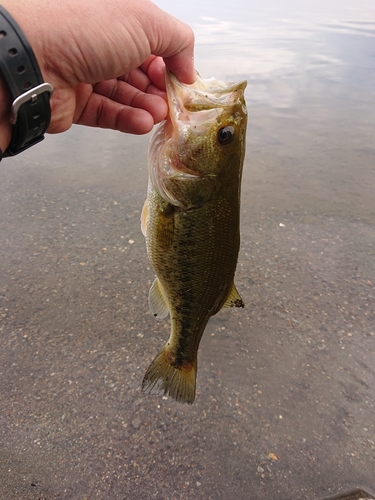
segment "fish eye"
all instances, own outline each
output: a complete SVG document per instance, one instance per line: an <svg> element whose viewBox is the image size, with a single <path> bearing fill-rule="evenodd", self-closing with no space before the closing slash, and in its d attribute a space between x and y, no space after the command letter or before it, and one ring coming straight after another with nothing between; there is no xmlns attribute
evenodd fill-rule
<svg viewBox="0 0 375 500"><path fill-rule="evenodd" d="M227 126L220 129L219 129L217 137L220 144L223 145L227 145L231 143L233 141L234 137L234 128L231 126Z"/></svg>

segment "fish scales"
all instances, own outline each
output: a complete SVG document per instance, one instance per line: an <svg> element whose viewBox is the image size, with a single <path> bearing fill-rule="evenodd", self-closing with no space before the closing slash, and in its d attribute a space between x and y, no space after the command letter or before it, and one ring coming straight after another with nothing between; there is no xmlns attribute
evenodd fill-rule
<svg viewBox="0 0 375 500"><path fill-rule="evenodd" d="M164 317L169 313L171 317L171 334L167 343L147 370L142 386L145 393L168 394L179 402L193 403L195 396L198 346L209 319L224 306L243 307L243 303L234 285L234 278L240 242L239 223L240 186L245 147L246 111L243 94L246 83L228 84L214 80L203 80L197 77L197 83L192 86L183 85L168 73L167 84L170 116L156 131L150 143L149 156L150 175L147 199L142 214L142 229L145 235L148 255L156 275L149 297L150 308L154 315ZM194 98L198 105L194 109Z"/></svg>

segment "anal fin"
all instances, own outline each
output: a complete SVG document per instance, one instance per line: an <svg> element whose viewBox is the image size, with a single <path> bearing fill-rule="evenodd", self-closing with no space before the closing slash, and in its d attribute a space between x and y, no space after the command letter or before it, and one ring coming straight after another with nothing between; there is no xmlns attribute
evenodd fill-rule
<svg viewBox="0 0 375 500"><path fill-rule="evenodd" d="M223 306L223 308L234 307L244 307L244 303L236 287L233 282L233 284L231 290Z"/></svg>

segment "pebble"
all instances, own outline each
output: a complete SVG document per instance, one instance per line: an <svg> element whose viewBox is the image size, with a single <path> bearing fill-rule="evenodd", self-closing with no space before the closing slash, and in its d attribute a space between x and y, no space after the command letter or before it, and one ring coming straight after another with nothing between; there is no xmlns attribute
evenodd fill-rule
<svg viewBox="0 0 375 500"><path fill-rule="evenodd" d="M141 423L141 419L138 417L137 417L133 419L131 423L132 423L132 426L136 429L138 429Z"/></svg>

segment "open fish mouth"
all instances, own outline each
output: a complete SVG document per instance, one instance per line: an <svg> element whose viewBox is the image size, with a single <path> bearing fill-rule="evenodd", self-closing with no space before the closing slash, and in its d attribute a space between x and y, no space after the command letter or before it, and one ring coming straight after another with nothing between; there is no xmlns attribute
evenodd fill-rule
<svg viewBox="0 0 375 500"><path fill-rule="evenodd" d="M167 71L166 76L166 83L170 116L173 123L178 120L184 121L187 116L187 112L211 111L214 116L216 108L221 109L232 105L242 94L247 85L247 81L235 82L224 82L214 78L206 79L202 79L198 73L195 83L190 85L182 84L171 72ZM202 120L207 119L207 114L203 114Z"/></svg>
<svg viewBox="0 0 375 500"><path fill-rule="evenodd" d="M150 182L162 197L169 203L177 207L183 207L183 201L167 187L171 180L182 179L194 181L201 179L201 174L190 169L179 159L175 145L176 139L178 136L178 130L174 129L170 120L168 119L155 130L151 141L148 155L150 168L149 167Z"/></svg>

